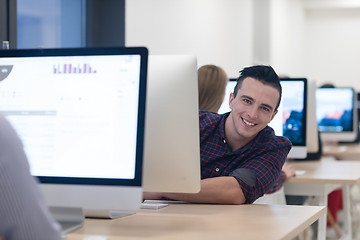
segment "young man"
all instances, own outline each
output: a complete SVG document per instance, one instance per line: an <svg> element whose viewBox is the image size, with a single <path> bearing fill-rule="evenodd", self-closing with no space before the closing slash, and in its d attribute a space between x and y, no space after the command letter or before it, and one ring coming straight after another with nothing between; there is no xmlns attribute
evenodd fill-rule
<svg viewBox="0 0 360 240"><path fill-rule="evenodd" d="M273 129L267 126L276 114L280 103L282 90L278 76L270 66L259 65L245 68L241 71L234 93L230 93L229 105L232 111L223 115L202 111L200 113L200 137L201 159L201 192L194 194L172 193L144 193L144 199L153 199L166 198L191 202L204 203L237 204L251 203L273 188L281 173L281 169L291 148L291 142L285 137L275 136Z"/></svg>

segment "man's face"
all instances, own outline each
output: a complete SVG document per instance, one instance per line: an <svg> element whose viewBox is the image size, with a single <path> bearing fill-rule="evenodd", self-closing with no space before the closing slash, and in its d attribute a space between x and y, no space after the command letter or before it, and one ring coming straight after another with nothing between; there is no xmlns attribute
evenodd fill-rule
<svg viewBox="0 0 360 240"><path fill-rule="evenodd" d="M232 132L233 137L242 139L243 140L251 140L263 129L264 129L277 113L275 110L280 96L278 90L271 86L265 85L256 79L250 78L245 78L235 98L233 94L230 95L229 105L232 110L230 115Z"/></svg>

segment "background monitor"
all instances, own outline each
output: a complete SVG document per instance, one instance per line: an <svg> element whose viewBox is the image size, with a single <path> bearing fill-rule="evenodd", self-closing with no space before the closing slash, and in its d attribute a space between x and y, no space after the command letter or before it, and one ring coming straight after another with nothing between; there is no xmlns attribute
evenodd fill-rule
<svg viewBox="0 0 360 240"><path fill-rule="evenodd" d="M185 55L149 55L149 61L146 112L146 121L143 178L143 187L144 191L153 192L170 192L193 193L199 192L201 179L200 170L199 121L198 98L197 59L195 56Z"/></svg>
<svg viewBox="0 0 360 240"><path fill-rule="evenodd" d="M39 179L49 206L66 207L79 207L85 210L85 215L114 217L109 210L132 210L140 207L142 200L142 166L147 67L148 52L146 48L75 48L71 49L0 50L0 111L12 124L22 140L30 165L31 173Z"/></svg>
<svg viewBox="0 0 360 240"><path fill-rule="evenodd" d="M307 111L307 78L281 78L282 92L282 99L277 114L269 124L274 130L276 135L285 136L292 142L293 146L287 157L290 158L295 158L299 159L306 158L307 154L306 133ZM229 98L231 91L232 93L238 79L230 79L226 89L226 93L224 101L220 108L219 113L230 111L229 104Z"/></svg>
<svg viewBox="0 0 360 240"><path fill-rule="evenodd" d="M360 94L358 91L357 94L357 105L356 103L357 110L357 114L358 128L358 132L357 137L355 141L356 142L360 142Z"/></svg>
<svg viewBox="0 0 360 240"><path fill-rule="evenodd" d="M317 122L316 119L316 104L314 104L316 101L316 82L308 79L308 85L307 118L307 126L306 130L307 146L307 155L306 159L309 160L320 160L322 153L322 148L318 128Z"/></svg>
<svg viewBox="0 0 360 240"><path fill-rule="evenodd" d="M225 91L224 99L218 111L219 114L222 114L231 111L230 106L229 108L229 103L230 93L233 93L235 87L237 83L237 78L230 78L226 86Z"/></svg>
<svg viewBox="0 0 360 240"><path fill-rule="evenodd" d="M317 88L316 93L316 115L318 127L321 135L321 138L324 143L335 142L350 142L356 140L358 132L357 103L357 97L353 88L349 87L344 87L340 88Z"/></svg>

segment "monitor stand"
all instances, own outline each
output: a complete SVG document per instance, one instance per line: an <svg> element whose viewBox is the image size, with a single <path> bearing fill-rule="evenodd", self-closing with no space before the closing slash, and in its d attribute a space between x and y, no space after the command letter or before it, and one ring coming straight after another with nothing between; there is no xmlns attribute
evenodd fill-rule
<svg viewBox="0 0 360 240"><path fill-rule="evenodd" d="M54 218L61 226L62 230L62 234L64 235L77 229L82 227L84 222L84 214L82 209L81 208L69 207L49 207L51 213Z"/></svg>
<svg viewBox="0 0 360 240"><path fill-rule="evenodd" d="M49 207L51 213L54 218L60 225L62 230L62 234L64 235L82 227L84 223L84 218L93 218L110 219L114 219L131 215L136 213L135 212L119 211L110 211L102 210L104 211L94 210L83 210L82 208L70 207L57 207L51 206L53 207Z"/></svg>

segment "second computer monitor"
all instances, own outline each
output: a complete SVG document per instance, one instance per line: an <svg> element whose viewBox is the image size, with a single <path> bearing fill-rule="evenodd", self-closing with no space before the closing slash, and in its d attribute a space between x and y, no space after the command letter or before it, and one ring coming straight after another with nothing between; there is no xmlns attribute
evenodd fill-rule
<svg viewBox="0 0 360 240"><path fill-rule="evenodd" d="M143 190L149 192L170 192L195 193L200 191L200 154L199 131L198 92L197 67L197 57L188 55L150 55L149 60L146 111L145 134L144 162L143 175Z"/></svg>

